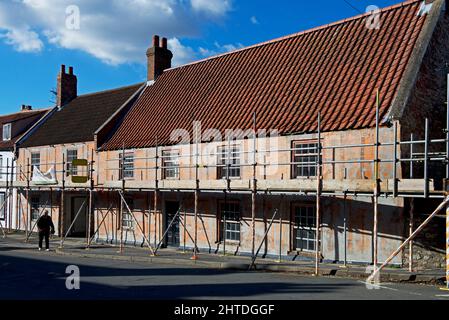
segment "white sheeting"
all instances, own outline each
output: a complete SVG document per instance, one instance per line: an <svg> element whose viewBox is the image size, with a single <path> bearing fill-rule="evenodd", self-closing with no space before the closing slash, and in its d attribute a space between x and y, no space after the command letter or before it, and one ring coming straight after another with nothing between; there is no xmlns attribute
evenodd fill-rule
<svg viewBox="0 0 449 320"><path fill-rule="evenodd" d="M34 165L33 170L32 182L39 185L46 185L57 184L57 181L54 167L52 167L45 173L43 173L35 166Z"/></svg>

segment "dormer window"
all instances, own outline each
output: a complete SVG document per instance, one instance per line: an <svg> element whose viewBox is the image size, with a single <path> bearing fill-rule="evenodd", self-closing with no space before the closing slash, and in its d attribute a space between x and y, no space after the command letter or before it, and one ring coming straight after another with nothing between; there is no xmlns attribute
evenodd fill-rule
<svg viewBox="0 0 449 320"><path fill-rule="evenodd" d="M11 125L10 123L8 124L4 124L3 127L3 141L10 141L11 139Z"/></svg>

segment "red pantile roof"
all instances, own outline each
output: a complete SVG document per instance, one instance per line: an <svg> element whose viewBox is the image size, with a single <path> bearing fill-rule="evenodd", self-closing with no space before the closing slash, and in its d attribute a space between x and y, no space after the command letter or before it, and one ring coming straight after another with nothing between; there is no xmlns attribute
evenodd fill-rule
<svg viewBox="0 0 449 320"><path fill-rule="evenodd" d="M380 115L382 120L388 113L415 44L429 15L418 15L422 1L414 0L383 9L380 16L380 29L367 29L367 14L265 43L165 71L152 86L148 86L139 99L123 120L122 125L100 149L141 148L154 146L157 139L160 145L171 145L177 141L170 141L170 134L176 129L184 129L192 132L193 121L201 121L203 130L213 128L223 132L227 129L250 129L253 125L253 113L256 112L258 128L279 130L281 134L316 132L318 111L322 116L322 131L357 129L375 126L375 104L376 90L380 90L381 102Z"/></svg>
<svg viewBox="0 0 449 320"><path fill-rule="evenodd" d="M7 141L3 141L2 131L0 133L0 151L12 151L14 148L14 143L30 128L42 117L51 109L42 109L40 110L26 111L22 111L17 113L1 116L0 117L0 131L3 127L3 125L11 123L12 127L12 135L11 140Z"/></svg>

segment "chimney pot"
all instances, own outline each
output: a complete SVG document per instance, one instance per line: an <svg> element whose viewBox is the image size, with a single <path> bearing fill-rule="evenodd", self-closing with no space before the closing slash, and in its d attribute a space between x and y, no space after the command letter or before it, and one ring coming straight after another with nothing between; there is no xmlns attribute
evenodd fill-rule
<svg viewBox="0 0 449 320"><path fill-rule="evenodd" d="M22 105L21 107L21 111L30 111L32 110L32 106L26 105Z"/></svg>
<svg viewBox="0 0 449 320"><path fill-rule="evenodd" d="M153 38L153 47L159 47L159 41L160 37L158 35L154 35Z"/></svg>
<svg viewBox="0 0 449 320"><path fill-rule="evenodd" d="M65 74L66 72L66 66L65 65L61 65L61 74Z"/></svg>
<svg viewBox="0 0 449 320"><path fill-rule="evenodd" d="M168 43L167 38L163 37L161 42L161 46L163 49L167 49L168 47Z"/></svg>
<svg viewBox="0 0 449 320"><path fill-rule="evenodd" d="M70 67L69 68L69 75L73 75L73 72L74 70L72 66Z"/></svg>

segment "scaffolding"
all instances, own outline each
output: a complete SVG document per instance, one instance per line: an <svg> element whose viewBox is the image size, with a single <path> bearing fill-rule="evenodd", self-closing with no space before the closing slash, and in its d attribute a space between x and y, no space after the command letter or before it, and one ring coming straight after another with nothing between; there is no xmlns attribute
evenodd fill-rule
<svg viewBox="0 0 449 320"><path fill-rule="evenodd" d="M186 249L186 232L193 243L193 259L199 259L198 238L199 223L202 219L199 208L199 198L201 194L218 193L225 195L225 202L229 194L249 195L251 199L251 269L254 264L278 214L280 244L278 261L282 261L282 215L277 207L259 247L256 240L257 197L267 195L284 196L288 195L316 197L315 272L319 276L322 257L322 218L321 197L342 197L346 206L347 198L361 196L373 198L373 262L375 269L371 279L408 245L409 249L409 271L413 272L413 240L432 218L448 204L446 184L449 178L449 129L444 138L431 139L429 119L424 120L424 137L418 140L412 135L404 141L399 135L397 121L393 121L391 129L380 125L379 113L380 99L377 95L374 141L367 143L341 144L326 144L321 129L321 114L316 118L317 128L313 146L280 148L265 150L258 148L257 115L253 116L253 133L250 139L239 142L252 141L253 146L246 151L232 149L231 137L227 142L225 152L214 152L204 155L198 138L188 147L194 150L188 154L178 154L178 163L168 165L166 159L173 159L173 154L164 154L164 146L160 146L156 140L154 150L156 155L134 158L146 164L142 167L132 167L133 172L141 172L141 179L126 179L125 146L117 158L107 159L107 168L100 169L93 150L87 165L88 177L86 183L74 183L66 178L71 174L67 167L66 155L62 155L62 162L40 163L41 166L54 166L57 178L61 177L55 185L37 185L32 178L32 167L30 159L26 159L26 168L8 163L6 167L7 180L0 182L0 187L6 188L8 196L14 188L25 194L26 202L26 212L22 217L27 240L35 230L30 225L29 193L43 191L60 192L59 219L59 232L62 248L76 220L82 212L81 207L65 234L64 229L64 196L68 191L86 192L87 222L86 248L90 248L95 235L99 234L108 214L114 210L112 205L102 218L93 234L91 228L97 192L118 193L120 201L117 217L117 227L120 231L120 252L124 251L123 232L123 213L127 212L136 224L151 254L156 255L164 241L171 224L163 231L157 214L160 210L158 204L161 193L177 192L194 194L194 227L193 236L187 229L185 212L181 223L184 227L184 253ZM406 198L411 199L409 237L392 256L379 267L378 246L378 205L380 198ZM154 234L147 233L139 223L125 198L125 192L149 192L149 199L153 194L154 207L149 206L147 215L149 226L154 225ZM415 229L414 220L414 199L442 199L442 204L426 221ZM358 165L362 169L369 165L371 178L355 179L347 176L346 167L343 179L327 178L327 172L336 172L336 167L343 167ZM307 177L299 179L297 177L269 179L266 173L269 167L286 168L291 172L302 169L314 173ZM374 158L366 157L337 159L336 154L348 152L348 150L366 150L374 153ZM232 170L242 170L246 168L252 171L249 179L235 179L231 174ZM438 188L436 181L429 178L436 166L441 170L444 187ZM274 162L265 160L272 154L284 154L291 160ZM391 178L381 178L381 165L391 166ZM216 179L202 179L211 169L224 174ZM381 141L381 129L389 130L393 137L392 141ZM296 153L308 155L309 161L300 161L291 155ZM167 170L175 170L178 179L166 179ZM98 182L101 174L114 176L120 178ZM398 168L408 168L409 178L404 177L405 169L400 176ZM211 163L201 163L202 158L211 157L216 160ZM345 216L345 266L347 262L346 243L346 220ZM181 159L193 159L193 163L181 164ZM226 255L226 237L223 237L223 250ZM247 157L246 162L236 161L241 156ZM179 178L184 170L189 179ZM181 207L175 216L180 218L182 212ZM110 164L119 162L118 166L110 168ZM0 221L1 232L6 235L4 228ZM449 107L446 120L449 128ZM389 155L384 159L381 150ZM222 221L226 227L226 215ZM150 244L152 236L155 247ZM20 228L21 222L15 225Z"/></svg>

